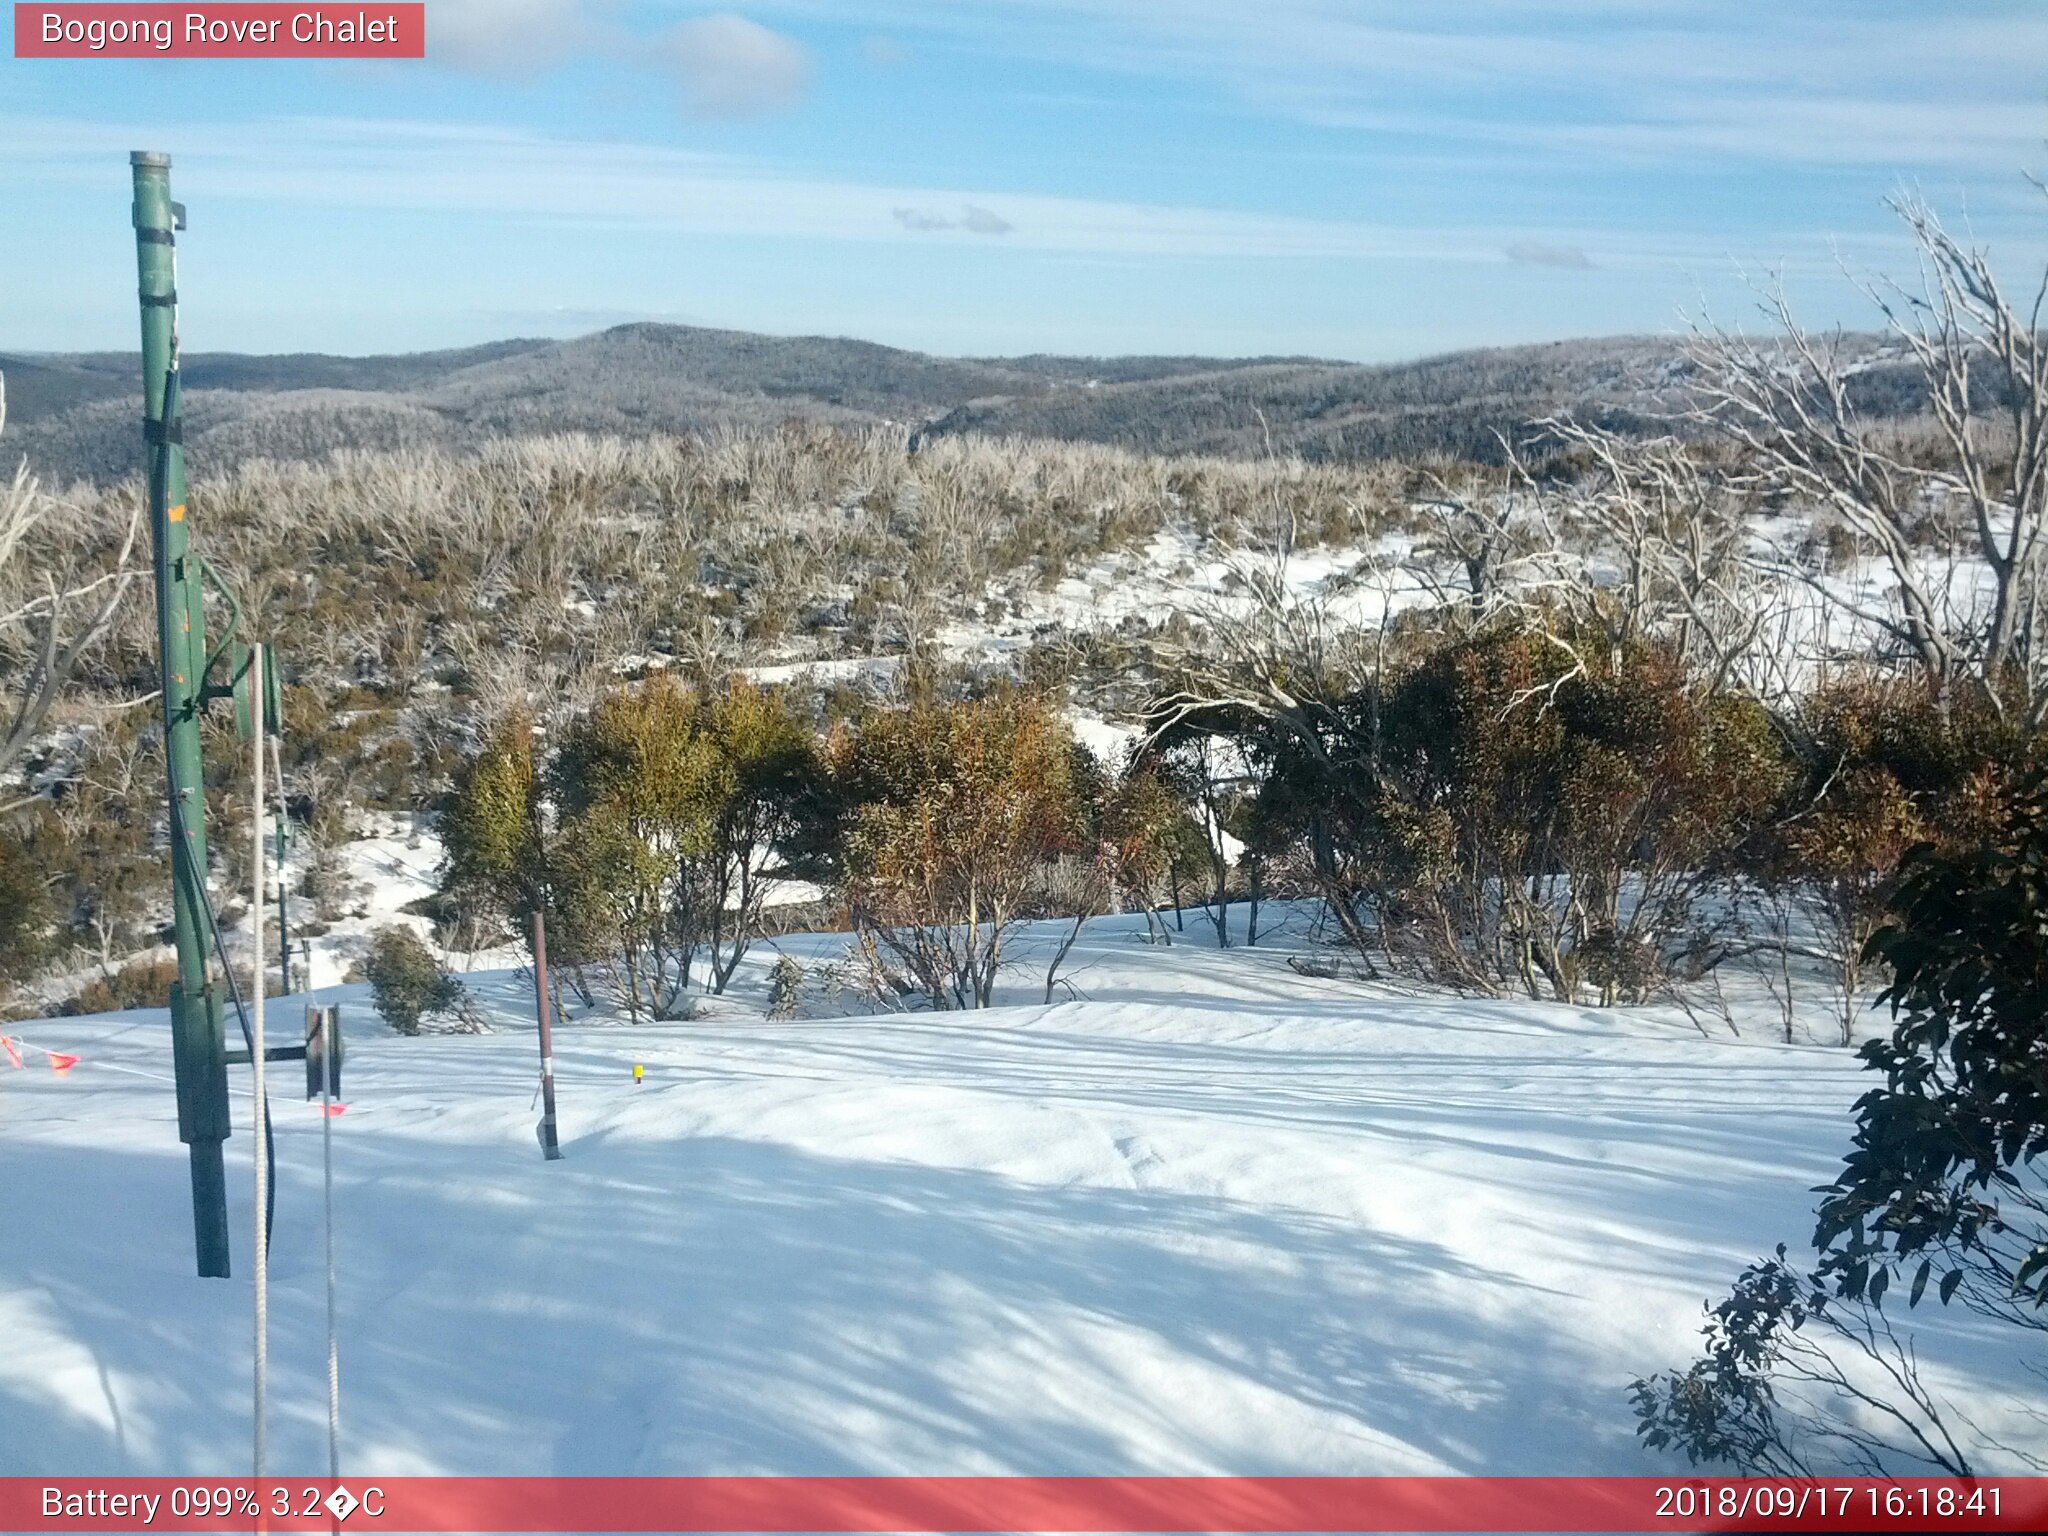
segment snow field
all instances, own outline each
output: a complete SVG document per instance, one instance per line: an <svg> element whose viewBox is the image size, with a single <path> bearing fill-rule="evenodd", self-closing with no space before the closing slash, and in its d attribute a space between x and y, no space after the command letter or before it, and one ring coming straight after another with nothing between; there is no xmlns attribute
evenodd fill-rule
<svg viewBox="0 0 2048 1536"><path fill-rule="evenodd" d="M470 976L499 1033L396 1039L370 1023L364 988L330 989L354 1025L335 1152L340 1230L345 1472L634 1474L1647 1473L1624 1398L1631 1377L1690 1359L1704 1302L1777 1241L1805 1242L1812 1194L1838 1161L1862 1073L1843 1051L1702 1038L1682 1023L1555 1006L1409 998L1295 974L1280 948L1206 950L1192 913L1184 943L1150 948L1127 917L1093 924L1074 960L1082 1000L981 1013L769 1022L736 1003L696 1022L634 1027L578 1011L556 1034L564 1160L540 1159L529 991L515 971ZM249 1104L229 1149L237 1279L193 1278L188 1189L160 1013L29 1024L20 1035L85 1059L67 1078L32 1068L0 1080L0 1473L231 1473L246 1463L249 1404ZM284 1469L324 1466L319 1113L290 1097L291 1067L274 1073L280 1188L272 1271L273 1462ZM1967 1320L1936 1317L1922 1347L1938 1381L1976 1407L2021 1369ZM296 1004L272 1004L272 1032L298 1021ZM775 956L752 956L745 1003Z"/></svg>

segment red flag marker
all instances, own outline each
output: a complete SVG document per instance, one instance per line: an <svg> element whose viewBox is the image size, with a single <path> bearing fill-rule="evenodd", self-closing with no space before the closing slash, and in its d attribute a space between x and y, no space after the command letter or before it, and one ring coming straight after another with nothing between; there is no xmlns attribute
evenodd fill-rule
<svg viewBox="0 0 2048 1536"><path fill-rule="evenodd" d="M61 1076L66 1074L79 1063L81 1058L75 1055L69 1055L51 1051L45 1051L54 1072Z"/></svg>
<svg viewBox="0 0 2048 1536"><path fill-rule="evenodd" d="M347 1105L338 1103L330 1103L325 1106L325 1113L330 1118L339 1117L345 1112Z"/></svg>
<svg viewBox="0 0 2048 1536"><path fill-rule="evenodd" d="M3 1048L14 1069L21 1070L24 1066L22 1055L16 1042L10 1037L0 1036L0 1048Z"/></svg>

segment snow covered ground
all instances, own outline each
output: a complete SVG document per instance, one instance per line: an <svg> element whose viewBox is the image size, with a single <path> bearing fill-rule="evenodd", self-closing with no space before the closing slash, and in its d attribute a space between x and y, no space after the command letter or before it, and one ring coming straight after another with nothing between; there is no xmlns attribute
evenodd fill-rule
<svg viewBox="0 0 2048 1536"><path fill-rule="evenodd" d="M1192 913L1183 944L1144 946L1133 918L1098 921L1074 960L1081 1000L968 1015L766 1021L757 1004L771 952L756 952L741 1000L697 1022L635 1027L580 1013L557 1032L564 1160L544 1163L534 1139L536 1056L524 981L513 971L468 978L502 1028L488 1036L397 1039L371 1024L363 988L334 989L355 1025L336 1140L345 1473L1648 1473L1624 1398L1631 1377L1690 1359L1703 1304L1759 1253L1807 1237L1813 1187L1836 1165L1861 1073L1841 1050L1702 1037L1686 1024L1619 1012L1398 996L1289 969L1307 936L1221 953L1203 946ZM194 1279L185 1156L177 1141L163 1016L141 1013L20 1026L27 1041L84 1058L61 1078L38 1058L0 1083L0 1473L232 1473L247 1465L250 1344L248 1099L229 1148L237 1279ZM320 1123L275 1068L280 1194L272 1273L273 1462L284 1470L324 1467ZM1949 1317L1921 1341L1938 1383L2009 1434L2029 1433L1988 1406L2024 1378L1996 1341ZM293 1028L298 1008L273 1003L273 1029Z"/></svg>

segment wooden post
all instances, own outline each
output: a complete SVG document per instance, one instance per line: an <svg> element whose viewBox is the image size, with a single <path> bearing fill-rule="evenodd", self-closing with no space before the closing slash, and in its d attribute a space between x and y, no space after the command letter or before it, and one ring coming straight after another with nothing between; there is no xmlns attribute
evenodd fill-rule
<svg viewBox="0 0 2048 1536"><path fill-rule="evenodd" d="M540 910L534 913L534 954L538 1028L542 1067L543 1116L538 1128L538 1136L546 1159L555 1160L561 1157L558 1139L549 988L544 918Z"/></svg>

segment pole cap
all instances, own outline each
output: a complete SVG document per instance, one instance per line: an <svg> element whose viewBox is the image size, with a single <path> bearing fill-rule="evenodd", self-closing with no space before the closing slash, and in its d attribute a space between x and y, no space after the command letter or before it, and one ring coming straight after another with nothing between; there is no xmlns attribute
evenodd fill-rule
<svg viewBox="0 0 2048 1536"><path fill-rule="evenodd" d="M138 168L169 169L172 163L170 155L165 152L143 151L131 152L131 166Z"/></svg>

